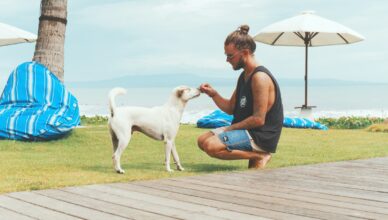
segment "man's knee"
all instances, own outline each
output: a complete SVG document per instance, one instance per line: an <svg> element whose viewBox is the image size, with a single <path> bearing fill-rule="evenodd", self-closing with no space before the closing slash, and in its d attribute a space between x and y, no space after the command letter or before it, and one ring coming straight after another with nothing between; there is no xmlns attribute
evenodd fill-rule
<svg viewBox="0 0 388 220"><path fill-rule="evenodd" d="M200 149L205 151L207 148L209 144L209 138L213 135L211 134L213 133L209 134L211 132L206 132L208 133L205 133L199 136L197 140L197 144Z"/></svg>
<svg viewBox="0 0 388 220"><path fill-rule="evenodd" d="M219 155L221 146L218 146L218 144L214 137L215 137L213 133L212 132L208 132L198 137L197 142L200 149L207 153L210 157L219 158Z"/></svg>
<svg viewBox="0 0 388 220"><path fill-rule="evenodd" d="M207 139L201 139L203 140L198 140L198 145L201 150L207 153L209 150L211 146L210 141Z"/></svg>
<svg viewBox="0 0 388 220"><path fill-rule="evenodd" d="M198 137L197 142L198 147L202 150L204 150L204 143L205 137L204 139L203 135L202 135Z"/></svg>
<svg viewBox="0 0 388 220"><path fill-rule="evenodd" d="M211 157L217 158L218 154L219 151L217 149L214 142L209 138L206 139L202 142L201 149Z"/></svg>
<svg viewBox="0 0 388 220"><path fill-rule="evenodd" d="M198 147L202 149L203 144L204 140L205 139L203 135L200 135L197 139L197 143Z"/></svg>

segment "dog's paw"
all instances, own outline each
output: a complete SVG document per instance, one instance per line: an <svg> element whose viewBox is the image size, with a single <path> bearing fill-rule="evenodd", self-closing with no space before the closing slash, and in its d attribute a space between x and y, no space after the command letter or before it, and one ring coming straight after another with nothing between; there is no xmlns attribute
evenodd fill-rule
<svg viewBox="0 0 388 220"><path fill-rule="evenodd" d="M170 168L165 169L170 173L173 173L175 171Z"/></svg>
<svg viewBox="0 0 388 220"><path fill-rule="evenodd" d="M126 172L122 169L119 169L115 171L119 174L124 174Z"/></svg>
<svg viewBox="0 0 388 220"><path fill-rule="evenodd" d="M177 170L180 171L184 171L185 169L181 166L177 166Z"/></svg>

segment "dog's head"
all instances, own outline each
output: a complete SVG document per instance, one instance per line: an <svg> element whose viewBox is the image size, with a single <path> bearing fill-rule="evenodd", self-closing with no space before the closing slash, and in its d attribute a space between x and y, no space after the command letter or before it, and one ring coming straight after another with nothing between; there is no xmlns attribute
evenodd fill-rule
<svg viewBox="0 0 388 220"><path fill-rule="evenodd" d="M179 86L173 89L173 95L175 95L177 99L182 100L180 101L186 102L190 100L191 99L198 97L200 94L200 90L196 88L192 88L187 86Z"/></svg>

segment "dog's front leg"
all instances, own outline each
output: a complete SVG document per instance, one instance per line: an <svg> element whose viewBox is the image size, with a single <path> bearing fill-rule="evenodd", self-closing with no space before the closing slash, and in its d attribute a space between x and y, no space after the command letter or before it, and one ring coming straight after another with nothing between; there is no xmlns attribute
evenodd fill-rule
<svg viewBox="0 0 388 220"><path fill-rule="evenodd" d="M172 153L177 169L177 170L181 171L185 170L184 169L181 164L180 161L179 156L177 152L175 142L173 142Z"/></svg>
<svg viewBox="0 0 388 220"><path fill-rule="evenodd" d="M166 140L165 143L165 162L166 170L169 172L173 172L173 170L171 170L170 165L170 159L171 153L173 146L173 142L170 140Z"/></svg>

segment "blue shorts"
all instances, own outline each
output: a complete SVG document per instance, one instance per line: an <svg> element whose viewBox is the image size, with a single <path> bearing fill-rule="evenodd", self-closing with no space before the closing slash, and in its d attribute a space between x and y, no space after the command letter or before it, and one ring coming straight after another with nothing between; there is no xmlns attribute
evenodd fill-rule
<svg viewBox="0 0 388 220"><path fill-rule="evenodd" d="M231 130L233 131L228 131L218 134L219 139L226 145L226 149L229 151L236 150L249 151L253 151L253 149L251 143L251 139L248 135L246 130Z"/></svg>

